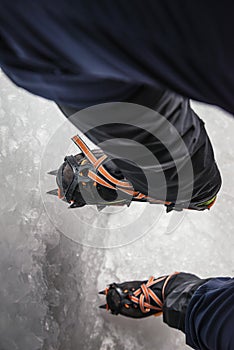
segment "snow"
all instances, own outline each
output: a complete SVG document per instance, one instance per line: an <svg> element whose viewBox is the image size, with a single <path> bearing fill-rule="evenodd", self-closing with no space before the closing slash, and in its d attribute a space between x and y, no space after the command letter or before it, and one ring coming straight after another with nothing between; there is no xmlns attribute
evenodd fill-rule
<svg viewBox="0 0 234 350"><path fill-rule="evenodd" d="M78 350L114 349L139 350L143 349L182 350L189 349L185 344L184 335L162 323L160 318L151 317L141 321L116 317L99 309L98 305L103 303L103 298L97 293L109 283L133 279L142 279L176 271L186 271L195 273L203 277L214 276L233 276L234 257L233 212L234 121L228 114L216 107L193 102L194 108L200 117L204 120L215 150L216 158L222 173L223 185L216 205L208 212L190 212L166 214L163 208L159 206L134 204L128 209L124 208L112 210L108 209L100 213L91 207L68 211L65 203L56 199L45 195L45 191L56 187L54 178L47 175L47 171L55 169L62 161L66 152L71 153L75 151L69 139L75 130L65 119L54 103L32 95L14 85L0 72L0 173L1 177L0 228L0 350Z"/></svg>

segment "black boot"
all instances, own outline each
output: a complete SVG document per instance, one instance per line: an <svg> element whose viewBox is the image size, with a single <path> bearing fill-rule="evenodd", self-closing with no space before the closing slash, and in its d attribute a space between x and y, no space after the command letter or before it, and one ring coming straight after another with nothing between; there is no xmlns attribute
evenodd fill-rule
<svg viewBox="0 0 234 350"><path fill-rule="evenodd" d="M208 279L201 279L192 274L182 272L160 277L156 279L152 277L147 281L138 281L126 282L119 284L114 283L99 294L106 294L106 304L100 307L111 310L112 314L118 315L119 314L129 317L136 318L141 318L153 315L158 316L163 314L163 321L171 327L184 331L185 325L185 319L187 308L193 294L199 286L206 282Z"/></svg>

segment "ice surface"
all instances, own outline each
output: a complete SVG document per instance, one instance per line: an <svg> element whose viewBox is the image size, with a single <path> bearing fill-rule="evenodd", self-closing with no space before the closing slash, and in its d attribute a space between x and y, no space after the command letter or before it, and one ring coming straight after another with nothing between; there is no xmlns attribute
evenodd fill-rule
<svg viewBox="0 0 234 350"><path fill-rule="evenodd" d="M128 219L124 210L118 213L109 211L98 214L94 209L86 207L71 214L66 210L66 204L45 196L43 191L54 187L54 178L50 178L46 173L62 162L64 146L70 148L70 141L65 139L66 134L61 130L70 130L70 126L53 103L32 95L13 85L4 75L0 73L0 173L1 180L0 223L0 350L84 350L133 349L186 350L184 335L164 325L160 319L152 317L142 321L131 320L113 316L100 310L97 306L104 300L96 293L109 283L132 279L144 279L152 275L158 275L180 270L192 272L204 277L233 275L234 258L233 213L234 120L218 108L195 103L194 108L205 121L223 177L223 187L217 203L209 213L187 212L183 215L179 214L166 214L158 207L148 205L141 207L132 206L128 210ZM64 230L71 230L74 237L68 237L62 234ZM142 214L141 222L134 219Z"/></svg>

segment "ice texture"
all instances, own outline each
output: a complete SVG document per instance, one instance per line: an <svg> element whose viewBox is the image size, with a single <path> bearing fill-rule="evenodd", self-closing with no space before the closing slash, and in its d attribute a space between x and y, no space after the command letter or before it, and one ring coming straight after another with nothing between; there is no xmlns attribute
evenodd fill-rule
<svg viewBox="0 0 234 350"><path fill-rule="evenodd" d="M168 350L181 350L190 349L185 344L184 335L162 323L160 318L151 317L141 321L116 317L97 308L104 300L97 293L109 283L135 279L146 279L152 275L156 276L176 271L189 271L204 277L213 276L233 276L234 268L233 202L234 130L234 121L228 114L216 107L193 102L193 107L204 121L213 144L216 156L223 178L223 185L216 204L211 211L201 213L195 212L161 214L152 227L152 217L158 216L158 207L146 205L144 209L144 235L139 236L140 225L131 226L130 234L138 238L134 242L122 245L113 243L113 227L124 222L124 215L110 212L99 214L94 213L92 208L84 207L77 215L85 220L84 224L78 220L76 226L78 234L85 239L79 243L72 240L58 230L49 213L57 210L56 198L46 199L42 191L49 184L53 188L55 182L45 174L41 176L42 164L49 171L60 158L61 162L65 154L59 154L61 145L64 141L63 132L54 144L54 148L46 148L56 129L70 126L54 103L32 95L14 85L0 71L0 176L1 180L0 227L0 350L108 350L112 349L135 350L151 349ZM139 209L133 206L125 212L132 219ZM94 239L100 230L98 237L99 249ZM97 222L103 230L95 228ZM63 203L65 213L68 207ZM58 223L61 218L58 214ZM66 215L61 219L66 220Z"/></svg>

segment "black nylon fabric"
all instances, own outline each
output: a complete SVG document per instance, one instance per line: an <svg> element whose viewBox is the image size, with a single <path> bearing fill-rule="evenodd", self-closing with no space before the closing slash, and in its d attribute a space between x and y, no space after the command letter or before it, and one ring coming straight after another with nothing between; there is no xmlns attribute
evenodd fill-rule
<svg viewBox="0 0 234 350"><path fill-rule="evenodd" d="M204 124L201 120L191 108L188 100L176 94L166 91L156 91L154 96L151 90L151 101L143 104L162 114L166 121L173 125L186 145L190 159L183 159L182 149L177 155L178 159L182 158L179 171L183 174L186 174L191 159L194 174L193 179L184 177L185 178L179 189L181 198L186 201L190 190L192 188L192 195L191 202L194 204L203 202L211 198L219 191L221 184L221 177L215 161L212 147L208 136L205 129ZM175 161L168 149L159 139L145 130L144 126L147 121L143 115L142 120L142 128L127 124L110 124L103 125L90 129L85 135L96 144L101 143L109 139L116 139L120 138L133 140L147 147L160 163L166 180L165 185L160 181L161 171L154 171L155 185L150 194L159 199L175 202L178 195L178 169L176 168ZM134 160L112 159L126 178L131 182L136 191L140 191L144 194L148 195L148 187L147 180L142 170L134 164ZM89 121L86 122L85 117L81 120L78 114L73 117L72 121L82 133L88 126ZM171 147L176 147L178 140L177 135L168 132L168 142ZM61 106L60 107L67 117L73 115L77 110L69 107ZM145 92L143 87L134 102L144 101ZM154 165L151 159L144 159L148 166L154 169ZM155 114L155 121L151 119L150 123L157 123L157 114ZM121 146L121 140L116 148L116 154ZM168 128L168 123L165 123L165 128ZM126 123L129 117L126 114ZM160 186L156 185L160 182Z"/></svg>
<svg viewBox="0 0 234 350"><path fill-rule="evenodd" d="M193 295L198 288L210 279L201 279L195 275L187 273L180 273L174 277L170 280L166 289L166 296L165 301L163 307L163 321L171 327L181 330L185 333L185 328L187 311L191 300Z"/></svg>

